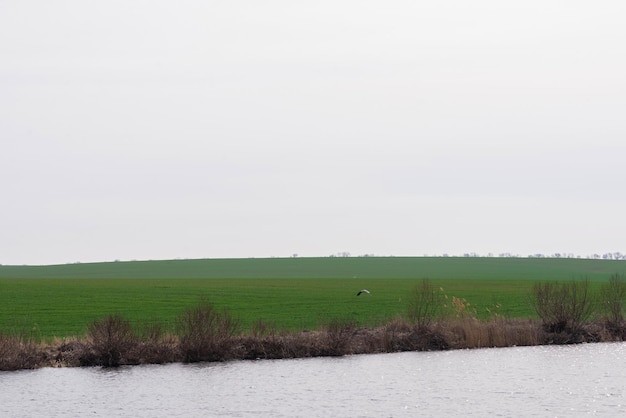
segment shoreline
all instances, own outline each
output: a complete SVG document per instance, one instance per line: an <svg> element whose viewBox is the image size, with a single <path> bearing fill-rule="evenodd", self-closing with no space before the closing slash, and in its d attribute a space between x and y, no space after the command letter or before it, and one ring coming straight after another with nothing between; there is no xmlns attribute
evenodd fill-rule
<svg viewBox="0 0 626 418"><path fill-rule="evenodd" d="M248 332L244 333L238 320L227 311L220 310L205 300L179 314L172 330L157 322L134 326L120 315L110 315L92 322L89 326L85 337L67 338L46 343L36 340L26 332L12 335L0 332L0 371L54 367L98 366L109 367L145 364L216 362L236 360L277 359L340 356L344 355L502 347L626 341L626 321L623 314L623 302L626 297L626 279L615 274L597 295L589 291L589 280L568 283L542 282L533 285L531 304L540 319L513 319L496 314L487 320L477 319L469 304L463 298L447 298L426 279L414 289L406 316L395 317L380 326L369 328L361 326L354 320L338 318L331 319L312 331L288 332L258 319Z"/></svg>
<svg viewBox="0 0 626 418"><path fill-rule="evenodd" d="M359 327L347 321L335 321L315 331L283 332L261 326L249 334L234 334L224 328L209 335L196 332L186 335L174 335L155 330L140 337L132 333L125 322L118 317L108 317L101 321L104 333L99 336L93 328L87 337L61 339L48 343L40 343L17 336L0 334L0 371L35 369L47 367L113 367L130 365L284 359L343 356L357 354L375 354L414 351L438 351L480 348L495 348L521 346L559 345L600 342L618 342L626 340L626 324L613 325L599 320L583 324L578 329L564 329L553 333L540 320L495 318L484 322L473 317L457 318L420 326L401 318L394 319L382 326L374 328Z"/></svg>

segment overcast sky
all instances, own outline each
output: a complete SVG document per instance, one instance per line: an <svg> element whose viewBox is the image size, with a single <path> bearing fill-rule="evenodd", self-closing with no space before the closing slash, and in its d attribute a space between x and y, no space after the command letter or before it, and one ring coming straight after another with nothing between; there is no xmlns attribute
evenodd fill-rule
<svg viewBox="0 0 626 418"><path fill-rule="evenodd" d="M45 264L115 260L226 257L324 256L339 252L382 255L495 254L571 253L581 255L626 250L626 1L434 1L128 1L0 1L0 11L0 264Z"/></svg>

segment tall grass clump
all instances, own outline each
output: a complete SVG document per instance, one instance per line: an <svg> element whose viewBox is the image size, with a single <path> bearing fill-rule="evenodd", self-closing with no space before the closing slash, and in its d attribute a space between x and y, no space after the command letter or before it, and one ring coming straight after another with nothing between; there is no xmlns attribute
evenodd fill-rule
<svg viewBox="0 0 626 418"><path fill-rule="evenodd" d="M552 333L568 333L574 336L581 333L583 324L588 321L594 312L596 301L591 291L588 279L573 281L563 283L553 282L534 283L532 290L531 303L535 311L541 320L546 331Z"/></svg>
<svg viewBox="0 0 626 418"><path fill-rule="evenodd" d="M538 345L541 338L541 326L537 321L516 319L517 320L498 317L483 321L470 317L456 319L443 324L441 332L448 344L448 348L455 349L497 347L523 346Z"/></svg>
<svg viewBox="0 0 626 418"><path fill-rule="evenodd" d="M176 331L179 338L179 348L185 362L214 361L223 361L233 356L232 347L233 338L240 329L239 322L227 312L217 310L213 305L206 301L201 301L197 306L187 309L177 318Z"/></svg>
<svg viewBox="0 0 626 418"><path fill-rule="evenodd" d="M22 333L8 333L0 331L0 371L5 371L26 369L30 369L38 367L40 354L36 342Z"/></svg>

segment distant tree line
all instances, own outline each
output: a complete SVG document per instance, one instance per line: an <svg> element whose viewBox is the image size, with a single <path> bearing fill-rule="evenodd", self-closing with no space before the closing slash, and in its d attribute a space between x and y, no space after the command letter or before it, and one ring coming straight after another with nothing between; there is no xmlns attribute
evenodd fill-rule
<svg viewBox="0 0 626 418"><path fill-rule="evenodd" d="M626 254L619 252L611 252L600 254L596 253L585 256L577 255L573 253L559 252L550 254L536 253L527 255L526 258L566 258L570 259L574 258L581 259L592 259L615 260L626 260ZM488 257L511 258L523 258L524 256L508 252L504 252L496 254L492 253L488 253L484 255L474 252L464 252L461 257ZM350 252L344 251L332 254L328 257L332 258L337 257L344 258L352 256ZM457 255L452 255L448 253L444 253L440 255L432 255L436 257L454 257ZM359 255L357 257L375 257L376 255L372 253L367 253ZM292 256L297 258L297 253ZM428 256L426 253L424 256Z"/></svg>

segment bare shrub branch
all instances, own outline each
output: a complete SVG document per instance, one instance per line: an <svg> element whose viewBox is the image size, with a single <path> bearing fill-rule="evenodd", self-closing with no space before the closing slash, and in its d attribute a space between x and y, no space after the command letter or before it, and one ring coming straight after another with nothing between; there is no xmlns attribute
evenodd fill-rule
<svg viewBox="0 0 626 418"><path fill-rule="evenodd" d="M547 331L556 333L565 332L577 333L581 331L582 326L592 315L596 304L593 296L590 291L588 278L581 281L573 281L565 283L551 282L536 283L533 287L531 301L532 305Z"/></svg>
<svg viewBox="0 0 626 418"><path fill-rule="evenodd" d="M623 339L626 335L626 325L624 322L624 311L626 299L626 277L619 274L613 274L609 279L607 283L602 286L600 292L600 299L607 329L610 333Z"/></svg>
<svg viewBox="0 0 626 418"><path fill-rule="evenodd" d="M202 301L195 307L187 309L177 318L177 333L180 339L179 346L185 362L210 361L219 361L227 359L230 355L227 344L239 329L239 322L226 312L219 311L210 303Z"/></svg>
<svg viewBox="0 0 626 418"><path fill-rule="evenodd" d="M409 299L408 308L408 319L412 322L420 329L429 328L441 315L443 304L441 293L432 285L428 279L423 279L422 282L413 289L412 297Z"/></svg>
<svg viewBox="0 0 626 418"><path fill-rule="evenodd" d="M106 367L115 367L128 362L130 354L137 344L137 339L128 320L125 319L118 315L110 315L102 319L96 320L89 325L87 351L82 357L81 362L84 365L100 365Z"/></svg>
<svg viewBox="0 0 626 418"><path fill-rule="evenodd" d="M623 313L624 311L624 303L626 300L626 278L619 274L613 274L609 279L607 283L602 286L601 291L601 300L607 320L616 324L621 323L624 319Z"/></svg>

